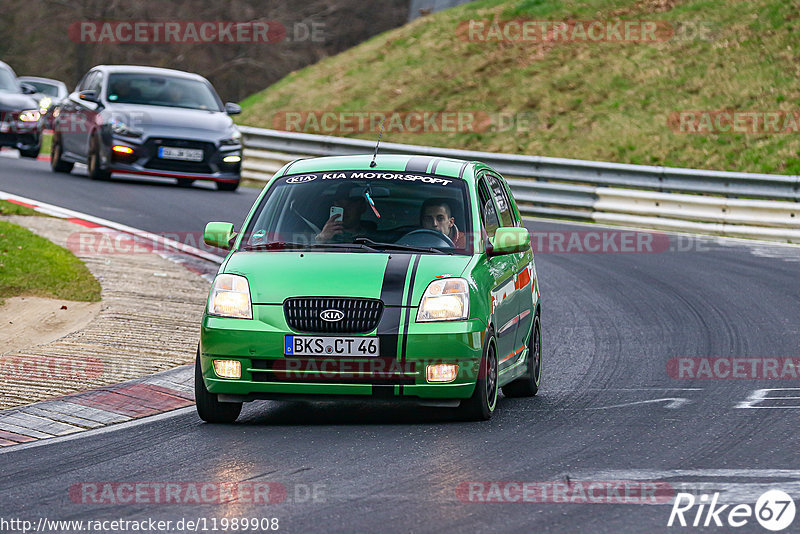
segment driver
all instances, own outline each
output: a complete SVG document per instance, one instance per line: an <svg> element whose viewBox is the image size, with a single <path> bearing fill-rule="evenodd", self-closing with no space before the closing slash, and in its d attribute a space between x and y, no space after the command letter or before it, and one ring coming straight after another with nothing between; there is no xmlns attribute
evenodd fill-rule
<svg viewBox="0 0 800 534"><path fill-rule="evenodd" d="M455 223L455 219L452 215L452 211L450 201L442 198L432 198L425 201L422 205L420 215L421 226L426 229L435 230L449 237L452 241L456 249L464 249L466 240L464 232L460 232Z"/></svg>
<svg viewBox="0 0 800 534"><path fill-rule="evenodd" d="M330 242L349 243L356 237L367 236L374 230L361 221L362 214L366 211L367 205L366 199L360 194L358 186L353 184L342 184L337 188L334 198L334 206L343 208L343 215L333 214L326 222L320 233L315 236L316 241L322 243Z"/></svg>

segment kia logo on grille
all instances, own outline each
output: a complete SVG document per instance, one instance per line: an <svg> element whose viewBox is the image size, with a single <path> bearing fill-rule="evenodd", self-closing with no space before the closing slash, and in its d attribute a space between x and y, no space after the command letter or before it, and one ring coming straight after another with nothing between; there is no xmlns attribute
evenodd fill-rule
<svg viewBox="0 0 800 534"><path fill-rule="evenodd" d="M329 309L321 312L320 314L320 318L325 321L330 322L336 322L341 320L344 318L344 314L342 311L334 309Z"/></svg>

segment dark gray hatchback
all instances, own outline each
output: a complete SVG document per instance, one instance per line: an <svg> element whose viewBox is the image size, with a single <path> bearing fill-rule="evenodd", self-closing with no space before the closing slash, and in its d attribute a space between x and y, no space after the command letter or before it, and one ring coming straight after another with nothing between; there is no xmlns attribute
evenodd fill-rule
<svg viewBox="0 0 800 534"><path fill-rule="evenodd" d="M108 179L113 172L174 178L181 185L190 185L196 180L213 180L219 190L235 191L240 181L242 153L241 135L229 115L240 113L239 105L229 103L224 105L210 83L201 76L176 70L134 66L96 66L85 75L74 92L57 107L53 114L55 121L50 165L55 172L70 172L75 162L86 163L91 179Z"/></svg>

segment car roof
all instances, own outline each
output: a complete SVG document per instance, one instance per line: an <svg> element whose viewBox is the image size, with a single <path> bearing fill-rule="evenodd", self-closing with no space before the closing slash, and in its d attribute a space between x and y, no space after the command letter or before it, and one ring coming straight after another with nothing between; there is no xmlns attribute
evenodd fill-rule
<svg viewBox="0 0 800 534"><path fill-rule="evenodd" d="M159 74L198 80L206 80L198 74L177 70L157 67L133 65L97 65L90 70L101 70L109 74L118 73L128 73L133 74L137 73L148 74Z"/></svg>
<svg viewBox="0 0 800 534"><path fill-rule="evenodd" d="M458 179L470 180L474 178L478 170L489 167L481 163L449 158L409 154L392 154L378 155L375 159L376 164L373 168L369 165L374 157L370 154L362 155L332 156L296 160L285 169L284 174L300 174L341 170L361 170L373 172L397 171L416 172L430 174Z"/></svg>
<svg viewBox="0 0 800 534"><path fill-rule="evenodd" d="M47 78L32 76L21 76L17 78L21 81L33 81L52 84L52 85L61 86L66 84L58 80Z"/></svg>

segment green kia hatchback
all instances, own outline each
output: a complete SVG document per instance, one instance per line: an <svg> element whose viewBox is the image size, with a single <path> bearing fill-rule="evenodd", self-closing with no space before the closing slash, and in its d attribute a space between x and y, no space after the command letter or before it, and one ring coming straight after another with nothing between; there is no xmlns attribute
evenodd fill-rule
<svg viewBox="0 0 800 534"><path fill-rule="evenodd" d="M506 396L534 396L541 381L541 340L539 288L529 236L504 178L482 163L411 155L325 157L298 160L286 165L272 178L252 207L239 234L230 223L214 222L205 226L205 243L230 250L212 284L203 318L195 382L198 415L207 422L233 422L239 415L243 402L260 399L404 399L427 405L458 407L468 419L489 419L496 406L499 387Z"/></svg>

